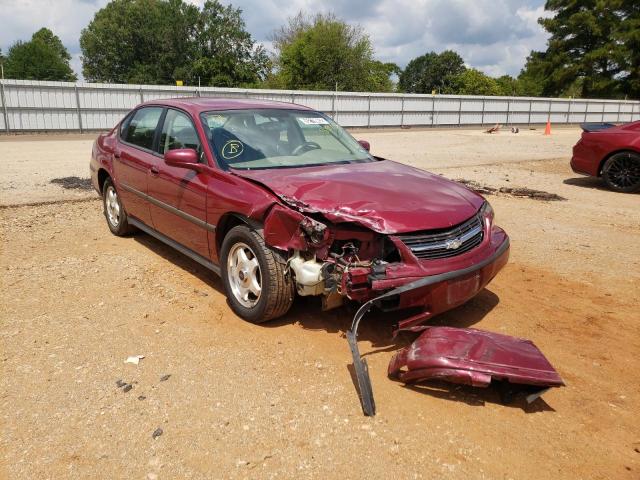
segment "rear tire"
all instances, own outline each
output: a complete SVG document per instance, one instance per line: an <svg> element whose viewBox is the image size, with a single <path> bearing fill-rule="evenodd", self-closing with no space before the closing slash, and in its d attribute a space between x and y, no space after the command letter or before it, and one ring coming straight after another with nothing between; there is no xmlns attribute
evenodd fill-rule
<svg viewBox="0 0 640 480"><path fill-rule="evenodd" d="M125 236L135 232L135 227L129 225L127 214L121 201L115 186L110 178L106 178L102 188L103 196L103 212L107 221L107 225L112 233L117 236Z"/></svg>
<svg viewBox="0 0 640 480"><path fill-rule="evenodd" d="M240 317L252 323L261 323L284 315L292 305L294 297L294 285L290 274L286 274L286 260L282 255L265 244L261 234L244 225L234 227L228 232L223 241L221 251L221 271L224 287L232 310Z"/></svg>
<svg viewBox="0 0 640 480"><path fill-rule="evenodd" d="M626 193L631 193L640 191L640 155L630 152L621 152L611 156L605 163L602 170L602 177L609 188L614 191Z"/></svg>

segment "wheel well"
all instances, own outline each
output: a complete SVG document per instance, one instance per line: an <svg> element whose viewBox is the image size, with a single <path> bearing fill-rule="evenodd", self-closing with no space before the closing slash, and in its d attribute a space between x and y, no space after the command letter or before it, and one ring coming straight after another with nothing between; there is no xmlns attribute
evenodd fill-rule
<svg viewBox="0 0 640 480"><path fill-rule="evenodd" d="M239 225L246 225L252 227L254 227L255 222L243 215L231 212L223 215L218 222L216 229L216 250L220 252L223 240L228 232L233 228Z"/></svg>
<svg viewBox="0 0 640 480"><path fill-rule="evenodd" d="M104 169L100 168L102 169L99 169L97 179L98 177L98 186L101 194L103 193L102 191L105 180L110 177L109 173Z"/></svg>
<svg viewBox="0 0 640 480"><path fill-rule="evenodd" d="M620 150L614 151L606 155L600 163L598 169L598 176L602 176L602 173L605 162L614 155L621 153L629 153L633 154L637 156L640 155L640 153L636 151L628 149L624 149Z"/></svg>

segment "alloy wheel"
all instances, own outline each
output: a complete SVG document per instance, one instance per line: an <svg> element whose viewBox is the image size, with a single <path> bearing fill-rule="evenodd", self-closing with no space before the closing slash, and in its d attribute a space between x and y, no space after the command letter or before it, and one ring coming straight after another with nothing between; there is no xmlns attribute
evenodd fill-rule
<svg viewBox="0 0 640 480"><path fill-rule="evenodd" d="M620 188L625 189L640 184L640 163L634 159L629 155L624 156L620 155L612 158L612 162L608 165L607 174L609 179L612 184Z"/></svg>
<svg viewBox="0 0 640 480"><path fill-rule="evenodd" d="M115 228L117 228L120 222L120 205L117 193L114 187L111 184L107 189L105 196L105 207L109 223Z"/></svg>
<svg viewBox="0 0 640 480"><path fill-rule="evenodd" d="M252 249L247 244L239 242L234 245L228 255L227 268L228 279L231 290L235 298L246 308L253 308L258 302L262 292L262 281L260 268L258 260Z"/></svg>

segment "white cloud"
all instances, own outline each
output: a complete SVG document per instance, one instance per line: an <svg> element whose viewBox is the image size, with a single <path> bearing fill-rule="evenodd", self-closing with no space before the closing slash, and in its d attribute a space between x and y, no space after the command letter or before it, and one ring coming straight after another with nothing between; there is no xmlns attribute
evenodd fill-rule
<svg viewBox="0 0 640 480"><path fill-rule="evenodd" d="M543 0L316 0L291 0L285 3L277 0L234 0L231 4L242 9L247 28L255 39L269 48L269 37L271 32L300 10L310 13L333 12L350 23L362 25L370 36L379 59L394 62L404 67L411 58L433 50L439 52L449 48L458 51L468 65L496 76L508 73L515 76L524 65L527 56L532 49L544 50L547 34L537 22L538 18L544 15ZM81 68L79 41L80 32L89 22L97 10L105 5L108 0L0 0L1 21L0 30L0 46L5 53L15 40L28 40L34 31L46 26L60 37L72 55L72 66L78 74ZM186 0L201 7L205 0Z"/></svg>
<svg viewBox="0 0 640 480"><path fill-rule="evenodd" d="M79 38L81 29L85 27L93 17L94 13L105 4L107 0L86 1L76 0L0 0L1 23L0 30L0 46L4 51L8 50L9 46L17 40L29 40L34 32L43 27L47 27L60 37L71 53L79 52Z"/></svg>
<svg viewBox="0 0 640 480"><path fill-rule="evenodd" d="M72 53L71 56L70 65L71 67L78 76L80 79L82 70L81 52L76 52L78 53Z"/></svg>

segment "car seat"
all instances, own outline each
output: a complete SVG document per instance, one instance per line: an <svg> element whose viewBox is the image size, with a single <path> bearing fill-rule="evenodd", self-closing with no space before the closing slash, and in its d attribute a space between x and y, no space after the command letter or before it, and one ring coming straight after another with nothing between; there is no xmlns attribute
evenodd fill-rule
<svg viewBox="0 0 640 480"><path fill-rule="evenodd" d="M211 142L213 146L216 157L220 159L223 162L229 165L265 158L264 154L245 143L233 133L223 127L216 127L211 132ZM233 157L226 155L224 150L226 145L232 141L237 141L242 147L241 153Z"/></svg>

